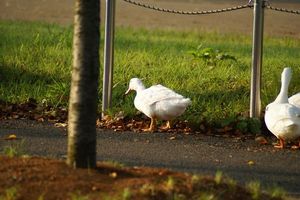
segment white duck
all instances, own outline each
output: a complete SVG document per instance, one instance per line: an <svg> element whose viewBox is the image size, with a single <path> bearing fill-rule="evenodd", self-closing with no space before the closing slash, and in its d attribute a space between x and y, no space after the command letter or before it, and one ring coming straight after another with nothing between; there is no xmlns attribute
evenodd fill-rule
<svg viewBox="0 0 300 200"><path fill-rule="evenodd" d="M300 109L294 105L290 104L288 100L288 86L291 79L292 71L291 73L291 68L284 68L284 69L281 75L281 88L280 92L275 101L267 105L265 115L265 121L267 128L279 139L279 143L273 147L280 148L284 148L285 144L285 141L291 141L300 138Z"/></svg>
<svg viewBox="0 0 300 200"><path fill-rule="evenodd" d="M298 107L299 109L300 107L300 92L296 94L295 94L288 99L289 103Z"/></svg>
<svg viewBox="0 0 300 200"><path fill-rule="evenodd" d="M289 103L294 105L300 108L300 92L296 94L295 94L288 99Z"/></svg>
<svg viewBox="0 0 300 200"><path fill-rule="evenodd" d="M168 121L165 128L167 129L171 128L170 121L171 120L180 115L183 114L188 105L191 104L191 100L182 96L182 95L178 94L172 90L161 85L155 85L150 87L146 89L141 80L137 78L132 78L129 83L129 87L125 94L128 94L130 91L135 90L137 94L134 100L134 104L137 109L142 112L151 119L151 123L149 128L143 131L154 131L156 127L156 120L159 119Z"/></svg>

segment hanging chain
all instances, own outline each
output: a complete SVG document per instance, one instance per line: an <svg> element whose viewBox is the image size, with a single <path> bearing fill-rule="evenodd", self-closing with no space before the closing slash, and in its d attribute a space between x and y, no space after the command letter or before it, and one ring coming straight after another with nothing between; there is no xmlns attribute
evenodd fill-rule
<svg viewBox="0 0 300 200"><path fill-rule="evenodd" d="M226 8L221 9L217 9L198 11L187 11L175 10L157 7L152 5L145 4L140 2L137 2L133 0L122 0L124 1L131 4L146 8L158 11L170 13L188 15L196 15L209 14L220 13L224 12L233 11L246 8L251 8L253 7L252 0L250 0L248 4ZM272 10L277 11L294 14L300 14L300 10L291 10L284 8L279 8L270 6L270 4L267 0L266 2L266 6L265 7Z"/></svg>
<svg viewBox="0 0 300 200"><path fill-rule="evenodd" d="M233 11L246 8L253 7L252 5L248 4L237 6L232 7L228 8L218 9L209 10L201 11L188 11L174 10L157 7L156 7L152 5L145 4L131 0L124 0L125 2L142 7L158 11L170 13L188 15L198 15L207 14L220 13L224 12Z"/></svg>
<svg viewBox="0 0 300 200"><path fill-rule="evenodd" d="M272 10L288 13L295 14L300 14L300 10L290 10L285 8L281 8L273 7L268 5L268 6L265 7Z"/></svg>

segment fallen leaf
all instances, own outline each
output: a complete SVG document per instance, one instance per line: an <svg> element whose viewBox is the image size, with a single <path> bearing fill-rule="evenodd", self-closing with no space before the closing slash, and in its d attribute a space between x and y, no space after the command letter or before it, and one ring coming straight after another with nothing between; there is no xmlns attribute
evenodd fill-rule
<svg viewBox="0 0 300 200"><path fill-rule="evenodd" d="M191 132L191 128L189 128L187 127L182 130L186 133L190 133Z"/></svg>
<svg viewBox="0 0 300 200"><path fill-rule="evenodd" d="M226 132L234 130L233 129L233 128L229 126L225 126L224 129Z"/></svg>
<svg viewBox="0 0 300 200"><path fill-rule="evenodd" d="M6 139L7 140L16 140L17 138L18 137L14 134L10 134Z"/></svg>
<svg viewBox="0 0 300 200"><path fill-rule="evenodd" d="M102 126L105 124L99 119L97 119L96 124L97 127Z"/></svg>
<svg viewBox="0 0 300 200"><path fill-rule="evenodd" d="M117 178L117 173L115 172L113 172L108 175L112 178Z"/></svg>
<svg viewBox="0 0 300 200"><path fill-rule="evenodd" d="M55 125L54 123L55 127L64 127L62 128L67 127L67 123L55 123Z"/></svg>
<svg viewBox="0 0 300 200"><path fill-rule="evenodd" d="M104 115L102 118L102 120L106 121L110 121L112 119L111 116L107 115Z"/></svg>
<svg viewBox="0 0 300 200"><path fill-rule="evenodd" d="M163 170L159 171L158 175L161 176L163 176L167 174L168 172L168 170Z"/></svg>
<svg viewBox="0 0 300 200"><path fill-rule="evenodd" d="M133 127L133 123L129 123L125 126L129 128L132 127Z"/></svg>
<svg viewBox="0 0 300 200"><path fill-rule="evenodd" d="M121 111L117 113L114 117L114 119L119 121L120 120L124 119L125 117L124 111Z"/></svg>
<svg viewBox="0 0 300 200"><path fill-rule="evenodd" d="M260 136L259 136L255 138L255 141L262 145L268 144L268 141L264 138L266 137Z"/></svg>
<svg viewBox="0 0 300 200"><path fill-rule="evenodd" d="M292 148L290 149L294 150L298 150L300 147L300 146L294 145L290 147Z"/></svg>
<svg viewBox="0 0 300 200"><path fill-rule="evenodd" d="M46 120L42 117L35 119L39 122L44 122Z"/></svg>
<svg viewBox="0 0 300 200"><path fill-rule="evenodd" d="M97 191L99 189L95 186L93 186L92 189L92 191Z"/></svg>
<svg viewBox="0 0 300 200"><path fill-rule="evenodd" d="M17 119L21 117L17 114L13 114L12 117L13 119Z"/></svg>
<svg viewBox="0 0 300 200"><path fill-rule="evenodd" d="M175 140L176 138L177 137L173 136L168 139L172 140Z"/></svg>
<svg viewBox="0 0 300 200"><path fill-rule="evenodd" d="M255 162L251 160L249 162L248 160L248 165L252 166L253 164L254 166Z"/></svg>

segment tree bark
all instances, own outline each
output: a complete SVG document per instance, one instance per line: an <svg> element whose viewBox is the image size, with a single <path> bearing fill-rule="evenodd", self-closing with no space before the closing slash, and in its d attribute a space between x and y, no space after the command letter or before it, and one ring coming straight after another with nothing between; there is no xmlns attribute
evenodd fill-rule
<svg viewBox="0 0 300 200"><path fill-rule="evenodd" d="M73 62L71 88L69 103L68 126L68 151L67 164L76 168L94 168L96 165L96 120L97 112L98 90L99 64L100 20L100 0L76 0L75 5L74 30L73 45Z"/></svg>

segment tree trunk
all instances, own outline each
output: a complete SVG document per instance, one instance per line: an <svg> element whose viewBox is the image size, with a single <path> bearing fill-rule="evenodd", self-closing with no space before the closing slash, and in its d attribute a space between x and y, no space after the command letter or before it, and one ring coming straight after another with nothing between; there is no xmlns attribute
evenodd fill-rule
<svg viewBox="0 0 300 200"><path fill-rule="evenodd" d="M100 0L76 0L75 7L74 27L73 50L73 62L71 88L69 103L68 128L68 151L67 164L76 168L94 168L96 165L96 122L98 94L99 61L99 52L100 32L99 28L100 24Z"/></svg>

